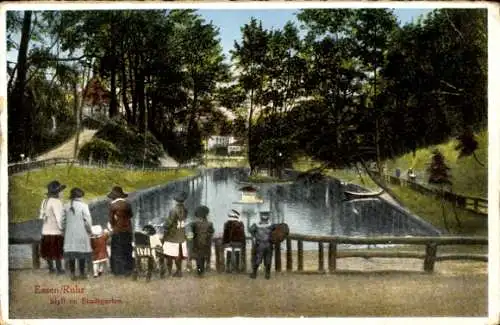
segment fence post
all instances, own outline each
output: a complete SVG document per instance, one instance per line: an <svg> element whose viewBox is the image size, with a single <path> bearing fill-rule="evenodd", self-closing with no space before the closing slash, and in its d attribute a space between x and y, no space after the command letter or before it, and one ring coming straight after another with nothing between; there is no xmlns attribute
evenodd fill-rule
<svg viewBox="0 0 500 325"><path fill-rule="evenodd" d="M329 243L328 256L328 264L329 272L335 272L336 268L336 261L337 249L337 245L335 242L331 242Z"/></svg>
<svg viewBox="0 0 500 325"><path fill-rule="evenodd" d="M293 269L292 249L291 241L290 237L289 239L288 237L286 240L286 267L287 271L292 271Z"/></svg>
<svg viewBox="0 0 500 325"><path fill-rule="evenodd" d="M274 245L275 251L275 270L276 272L280 272L282 271L281 254L281 245L282 244L278 243Z"/></svg>
<svg viewBox="0 0 500 325"><path fill-rule="evenodd" d="M478 199L474 199L474 211L476 211L477 213L479 206L479 201Z"/></svg>
<svg viewBox="0 0 500 325"><path fill-rule="evenodd" d="M298 271L303 271L303 242L302 240L298 240L298 249L297 253L298 257Z"/></svg>
<svg viewBox="0 0 500 325"><path fill-rule="evenodd" d="M323 244L324 243L320 242L318 244L318 251L319 249L318 257L318 261L319 265L318 266L318 271L320 272L324 272L324 249Z"/></svg>
<svg viewBox="0 0 500 325"><path fill-rule="evenodd" d="M431 243L426 245L426 255L424 261L424 271L429 272L433 272L434 270L435 261L436 257L437 249L437 244L435 243Z"/></svg>
<svg viewBox="0 0 500 325"><path fill-rule="evenodd" d="M34 242L36 243L32 243L32 264L34 269L40 269L40 250L39 242Z"/></svg>
<svg viewBox="0 0 500 325"><path fill-rule="evenodd" d="M216 271L220 273L222 270L223 261L221 261L221 258L220 241L217 237L214 242L214 246L216 261L215 260L216 267Z"/></svg>
<svg viewBox="0 0 500 325"><path fill-rule="evenodd" d="M244 272L248 271L247 270L247 250L246 252L247 248L246 239L242 249L241 252L241 258L242 264L241 262L240 269Z"/></svg>

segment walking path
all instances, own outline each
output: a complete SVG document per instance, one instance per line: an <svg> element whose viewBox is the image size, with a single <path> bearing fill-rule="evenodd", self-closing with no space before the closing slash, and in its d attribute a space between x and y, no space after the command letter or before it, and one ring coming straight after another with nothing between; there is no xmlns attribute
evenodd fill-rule
<svg viewBox="0 0 500 325"><path fill-rule="evenodd" d="M10 290L10 318L54 318L119 317L225 317L238 316L255 317L259 316L290 317L308 316L337 317L359 316L363 317L382 316L391 317L406 316L411 317L428 316L487 317L487 264L482 262L460 261L441 262L436 264L435 272L431 274L422 272L422 261L417 259L361 258L344 258L337 261L338 273L324 274L272 273L271 280L265 280L261 272L255 281L246 274L224 274L211 272L201 279L186 271L183 278L160 279L156 273L148 284L143 277L136 281L124 278L118 278L106 273L101 278L72 282L68 276L51 276L44 270L9 270ZM317 252L306 251L304 255L304 270L309 271L317 270ZM79 293L49 294L38 293L43 288L62 289L66 284L75 289L75 284L82 289ZM87 303L84 299L114 299L111 304ZM76 299L77 303L68 308L69 299ZM50 303L58 301L60 305Z"/></svg>

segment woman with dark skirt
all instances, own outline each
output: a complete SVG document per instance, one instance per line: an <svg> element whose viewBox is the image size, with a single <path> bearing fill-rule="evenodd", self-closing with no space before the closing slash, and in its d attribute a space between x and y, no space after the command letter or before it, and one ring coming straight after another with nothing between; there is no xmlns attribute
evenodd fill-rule
<svg viewBox="0 0 500 325"><path fill-rule="evenodd" d="M66 185L62 185L56 179L48 184L47 199L43 200L40 212L40 217L43 221L40 253L42 258L47 260L49 271L51 273L64 274L64 270L62 269L63 247L64 240L62 224L63 212L63 204L60 198L60 194L66 187Z"/></svg>
<svg viewBox="0 0 500 325"><path fill-rule="evenodd" d="M134 266L132 254L133 250L132 243L132 220L133 215L131 205L126 199L129 194L124 193L122 188L116 185L108 195L111 200L109 208L109 223L112 229L111 244L111 251L110 262L111 272L115 275L123 275L128 276L132 274Z"/></svg>
<svg viewBox="0 0 500 325"><path fill-rule="evenodd" d="M83 190L74 187L70 192L70 203L65 206L65 212L63 220L63 226L65 231L64 248L64 258L68 262L71 274L71 279L76 281L76 261L78 261L79 270L81 279L87 279L86 266L90 267L92 264L92 250L90 238L91 234L92 220L88 205L82 201L84 194Z"/></svg>

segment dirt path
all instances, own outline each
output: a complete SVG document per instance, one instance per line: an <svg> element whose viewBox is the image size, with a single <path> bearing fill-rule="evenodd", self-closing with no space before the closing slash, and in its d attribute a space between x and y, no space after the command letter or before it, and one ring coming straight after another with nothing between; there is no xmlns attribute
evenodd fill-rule
<svg viewBox="0 0 500 325"><path fill-rule="evenodd" d="M436 274L421 273L422 262L418 260L345 258L338 261L339 272L334 274L300 274L283 272L279 274L272 273L272 280L265 280L260 273L258 280L252 280L245 274L234 275L211 272L204 278L200 279L187 272L183 278L159 279L156 273L148 284L142 277L136 283L130 279L120 278L107 274L100 278L73 282L66 276L50 276L46 270L22 270L10 271L10 318L46 318L50 317L71 318L102 317L221 317L244 316L250 317L265 316L285 317L316 316L336 317L359 316L363 317L378 316L396 317L401 316L415 317L428 316L487 317L487 263L465 262L444 262L436 264ZM65 285L75 290L75 284L81 289L79 293L44 294L35 292L43 288L63 290ZM312 270L316 267L315 256L305 258L306 269ZM90 303L84 299L115 299L105 304ZM75 304L69 308L70 299L76 299ZM53 302L59 301L61 305L51 304L51 297Z"/></svg>
<svg viewBox="0 0 500 325"><path fill-rule="evenodd" d="M55 158L73 158L73 154L75 141L75 136L74 136L56 148L37 157L37 160L41 160ZM97 131L98 130L94 130L85 129L80 133L79 142L79 147L83 146L85 143L89 142Z"/></svg>

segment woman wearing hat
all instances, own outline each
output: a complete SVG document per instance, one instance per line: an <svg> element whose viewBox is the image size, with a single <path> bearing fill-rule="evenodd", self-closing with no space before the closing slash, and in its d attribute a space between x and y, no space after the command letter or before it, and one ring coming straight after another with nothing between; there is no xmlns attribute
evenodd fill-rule
<svg viewBox="0 0 500 325"><path fill-rule="evenodd" d="M174 260L176 265L176 273L172 276L181 277L182 275L182 259L187 258L187 245L186 241L187 239L185 229L185 223L187 216L187 210L184 205L187 195L183 192L174 197L176 204L174 208L170 212L165 225L164 243L163 247L164 253L167 257L167 268L169 275L171 274Z"/></svg>
<svg viewBox="0 0 500 325"><path fill-rule="evenodd" d="M121 187L115 186L107 196L112 200L109 207L109 223L112 230L111 243L111 251L110 262L111 272L115 275L131 275L134 267L132 254L133 250L132 243L132 220L133 215L131 205L126 199L128 196Z"/></svg>
<svg viewBox="0 0 500 325"><path fill-rule="evenodd" d="M213 223L208 221L207 217L209 213L209 208L205 206L199 206L195 211L196 220L190 225L190 229L193 234L193 238L192 257L196 260L198 276L204 275L207 262L209 263L209 258L211 250L212 238L215 231L214 230Z"/></svg>
<svg viewBox="0 0 500 325"><path fill-rule="evenodd" d="M63 204L60 198L60 194L66 187L66 185L62 185L56 179L48 184L47 189L47 199L44 199L41 206L40 217L43 221L41 241L41 257L47 260L49 271L51 273L57 272L59 274L65 274L62 268L63 248L64 241L62 221L63 215Z"/></svg>
<svg viewBox="0 0 500 325"><path fill-rule="evenodd" d="M84 195L84 191L78 188L73 188L70 192L70 203L65 206L65 213L63 219L63 225L65 230L64 249L64 257L69 265L72 280L76 280L75 268L77 259L80 273L80 278L85 279L86 275L85 269L86 265L91 266L92 251L90 238L92 231L92 219L88 205L82 201Z"/></svg>

